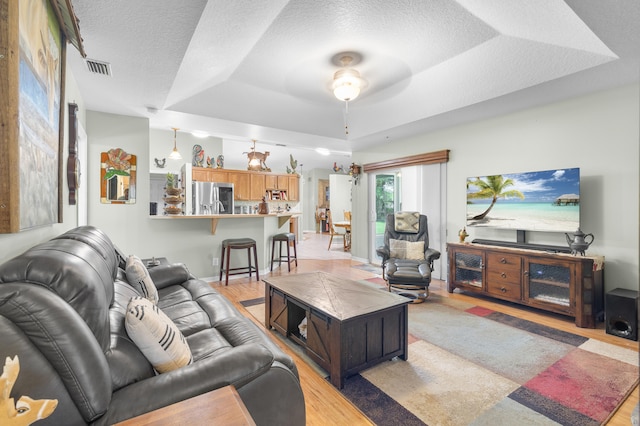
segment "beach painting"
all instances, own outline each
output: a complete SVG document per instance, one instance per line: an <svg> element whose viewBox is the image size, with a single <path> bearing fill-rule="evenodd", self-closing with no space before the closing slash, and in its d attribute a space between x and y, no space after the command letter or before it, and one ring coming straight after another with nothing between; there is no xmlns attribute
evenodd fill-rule
<svg viewBox="0 0 640 426"><path fill-rule="evenodd" d="M580 226L580 168L569 168L542 171L473 177L466 178L467 190L466 226L550 232L575 232Z"/></svg>
<svg viewBox="0 0 640 426"><path fill-rule="evenodd" d="M20 230L61 222L60 211L60 178L61 156L60 107L63 100L62 72L63 66L63 37L54 11L47 0L21 0L19 4L19 103L18 107L19 121L20 201Z"/></svg>

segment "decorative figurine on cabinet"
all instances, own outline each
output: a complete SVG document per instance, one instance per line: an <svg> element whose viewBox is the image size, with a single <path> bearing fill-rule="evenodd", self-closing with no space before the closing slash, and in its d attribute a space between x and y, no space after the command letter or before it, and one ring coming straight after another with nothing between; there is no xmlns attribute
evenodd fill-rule
<svg viewBox="0 0 640 426"><path fill-rule="evenodd" d="M204 161L204 155L205 153L203 149L200 145L197 144L193 146L192 150L193 156L192 165L196 167L203 167Z"/></svg>
<svg viewBox="0 0 640 426"><path fill-rule="evenodd" d="M458 234L460 242L460 243L464 243L465 242L465 238L469 236L469 235L466 230L466 227L461 230L459 230Z"/></svg>
<svg viewBox="0 0 640 426"><path fill-rule="evenodd" d="M286 168L286 170L288 174L296 174L296 170L295 170L298 164L298 161L293 158L292 154L290 154L290 160L291 170L288 165Z"/></svg>

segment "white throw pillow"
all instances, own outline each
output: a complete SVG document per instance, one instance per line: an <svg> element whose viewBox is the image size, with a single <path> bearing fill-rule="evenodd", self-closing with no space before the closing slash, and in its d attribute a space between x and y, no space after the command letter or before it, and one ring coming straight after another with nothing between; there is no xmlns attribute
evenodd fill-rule
<svg viewBox="0 0 640 426"><path fill-rule="evenodd" d="M147 359L159 373L168 372L192 363L192 354L184 336L168 316L146 298L140 297L133 297L128 304L125 320L125 327L129 336Z"/></svg>
<svg viewBox="0 0 640 426"><path fill-rule="evenodd" d="M390 252L390 257L393 258L411 260L424 260L424 241L412 242L401 240L391 239L389 240Z"/></svg>
<svg viewBox="0 0 640 426"><path fill-rule="evenodd" d="M141 259L134 255L130 255L127 260L126 267L126 274L128 282L143 296L155 304L157 304L159 299L157 289L150 276L147 269Z"/></svg>

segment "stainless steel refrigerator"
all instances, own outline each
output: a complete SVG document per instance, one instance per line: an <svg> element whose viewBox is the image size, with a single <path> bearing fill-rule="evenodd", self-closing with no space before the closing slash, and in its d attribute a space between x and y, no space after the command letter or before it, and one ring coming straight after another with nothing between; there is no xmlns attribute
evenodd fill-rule
<svg viewBox="0 0 640 426"><path fill-rule="evenodd" d="M209 215L230 214L234 214L234 187L232 183L204 182L192 182L192 215Z"/></svg>

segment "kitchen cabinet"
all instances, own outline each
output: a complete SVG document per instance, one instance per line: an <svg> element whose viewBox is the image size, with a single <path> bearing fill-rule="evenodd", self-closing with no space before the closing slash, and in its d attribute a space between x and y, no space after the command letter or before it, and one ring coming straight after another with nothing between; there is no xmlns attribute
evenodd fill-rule
<svg viewBox="0 0 640 426"><path fill-rule="evenodd" d="M277 190L288 190L289 182L289 174L280 175L278 174L266 174L266 189Z"/></svg>
<svg viewBox="0 0 640 426"><path fill-rule="evenodd" d="M250 200L261 200L265 196L266 188L265 181L266 176L261 173L250 173Z"/></svg>
<svg viewBox="0 0 640 426"><path fill-rule="evenodd" d="M192 180L196 181L215 182L222 182L224 183L229 182L229 171L222 169L217 169L198 167L192 167Z"/></svg>
<svg viewBox="0 0 640 426"><path fill-rule="evenodd" d="M197 181L220 182L228 182L234 184L234 199L237 201L261 201L264 196L268 201L299 201L299 175L283 174L281 175L273 173L238 170L218 169L193 167L192 172L192 180Z"/></svg>
<svg viewBox="0 0 640 426"><path fill-rule="evenodd" d="M250 180L250 175L247 173L229 172L229 182L234 184L234 200L239 201L251 201Z"/></svg>
<svg viewBox="0 0 640 426"><path fill-rule="evenodd" d="M288 178L288 197L289 201L299 201L299 179L298 175L289 175Z"/></svg>
<svg viewBox="0 0 640 426"><path fill-rule="evenodd" d="M265 181L266 189L277 189L277 177L278 176L269 174L265 176Z"/></svg>
<svg viewBox="0 0 640 426"><path fill-rule="evenodd" d="M278 175L277 178L277 189L284 190L288 190L289 188L289 176L287 175Z"/></svg>

